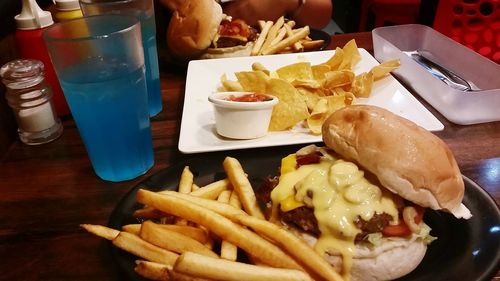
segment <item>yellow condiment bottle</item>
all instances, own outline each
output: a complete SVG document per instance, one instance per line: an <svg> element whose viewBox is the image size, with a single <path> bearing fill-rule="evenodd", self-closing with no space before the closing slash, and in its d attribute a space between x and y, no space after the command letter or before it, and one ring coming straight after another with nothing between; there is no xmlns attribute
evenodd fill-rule
<svg viewBox="0 0 500 281"><path fill-rule="evenodd" d="M56 8L56 12L54 16L56 22L61 22L83 17L83 15L78 0L55 0Z"/></svg>

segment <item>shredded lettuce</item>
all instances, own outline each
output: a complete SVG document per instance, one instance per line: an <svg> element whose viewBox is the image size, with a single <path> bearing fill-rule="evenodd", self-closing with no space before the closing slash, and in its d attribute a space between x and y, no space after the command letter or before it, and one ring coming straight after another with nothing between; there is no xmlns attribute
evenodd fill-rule
<svg viewBox="0 0 500 281"><path fill-rule="evenodd" d="M420 230L420 233L417 234L417 238L422 239L423 242L427 245L428 245L438 238L431 235L430 234L431 229L427 224L423 223L422 222L422 226Z"/></svg>
<svg viewBox="0 0 500 281"><path fill-rule="evenodd" d="M381 244L383 236L381 232L377 232L375 233L371 233L367 235L367 239L366 240L374 246L379 246Z"/></svg>

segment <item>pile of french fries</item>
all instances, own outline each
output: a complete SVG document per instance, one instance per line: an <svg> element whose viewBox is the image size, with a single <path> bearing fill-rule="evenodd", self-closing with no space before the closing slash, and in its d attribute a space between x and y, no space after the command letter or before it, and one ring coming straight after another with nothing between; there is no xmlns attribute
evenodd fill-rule
<svg viewBox="0 0 500 281"><path fill-rule="evenodd" d="M280 17L276 22L268 21L259 21L260 33L252 49L251 54L252 56L261 55L266 55L282 53L300 52L313 50L317 49L324 44L324 40L313 40L308 36L310 33L310 29L308 25L297 29L293 29L295 25L295 21L285 21L284 17Z"/></svg>
<svg viewBox="0 0 500 281"><path fill-rule="evenodd" d="M253 189L239 161L231 157L226 157L223 162L226 178L201 187L194 183L194 176L187 165L180 176L178 191L167 190L156 192L140 189L137 193L137 201L145 206L141 209L137 210L134 215L145 220L140 224L124 225L121 230L112 229L101 225L82 224L81 226L89 232L111 241L113 245L137 256L135 271L140 275L151 280L247 280L254 281L321 280L343 280L333 267L302 240L282 227L266 220L259 206ZM238 251L243 251L246 257L245 261L238 260Z"/></svg>

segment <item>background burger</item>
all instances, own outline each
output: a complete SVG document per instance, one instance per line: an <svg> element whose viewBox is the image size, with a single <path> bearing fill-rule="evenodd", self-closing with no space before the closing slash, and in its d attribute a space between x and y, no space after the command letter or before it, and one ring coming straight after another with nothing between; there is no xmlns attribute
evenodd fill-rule
<svg viewBox="0 0 500 281"><path fill-rule="evenodd" d="M233 19L223 14L221 6L213 0L164 0L164 2L173 13L168 26L167 35L167 43L169 51L174 57L181 60L185 60L201 58L210 58L240 56L249 56L255 40L257 36L257 31L242 20L238 19Z"/></svg>
<svg viewBox="0 0 500 281"><path fill-rule="evenodd" d="M354 105L335 111L325 122L322 129L323 139L327 147L308 146L282 159L281 172L278 179L268 181L272 209L271 220L282 223L288 228L302 237L331 263L343 276L352 280L390 280L406 275L418 266L425 254L428 244L435 238L430 235L430 228L422 220L426 208L448 212L459 218L470 218L471 214L461 202L464 194L464 185L459 169L451 152L443 141L413 123L386 110L372 106Z"/></svg>

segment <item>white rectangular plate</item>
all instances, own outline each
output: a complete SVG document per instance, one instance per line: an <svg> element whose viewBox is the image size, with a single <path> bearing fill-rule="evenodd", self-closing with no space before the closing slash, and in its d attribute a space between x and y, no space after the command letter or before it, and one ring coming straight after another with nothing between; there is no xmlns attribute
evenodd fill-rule
<svg viewBox="0 0 500 281"><path fill-rule="evenodd" d="M335 51L320 51L307 53L233 58L191 61L188 67L183 110L178 148L182 153L195 153L228 150L321 142L323 138L304 132L294 132L290 131L272 132L261 138L250 140L234 140L225 138L218 135L215 130L215 123L212 106L208 100L208 96L217 91L221 84L220 79L224 73L231 80L236 80L234 73L240 71L246 71L251 70L251 63L260 62L270 70L274 70L282 66L301 61L308 61L315 65L326 61L333 55ZM356 103L380 106L412 121L430 131L439 131L444 128L443 124L424 107L419 101L392 76L388 76L375 82L370 97L357 99ZM353 70L356 74L368 71L374 66L379 64L366 50L359 48L362 59Z"/></svg>

